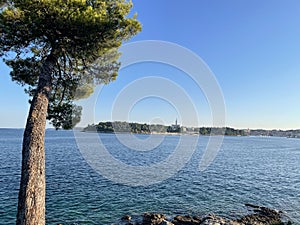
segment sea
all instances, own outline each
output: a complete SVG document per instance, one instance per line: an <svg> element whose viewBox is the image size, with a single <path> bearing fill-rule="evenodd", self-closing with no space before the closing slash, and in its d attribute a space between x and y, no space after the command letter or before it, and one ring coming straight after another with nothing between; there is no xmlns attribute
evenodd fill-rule
<svg viewBox="0 0 300 225"><path fill-rule="evenodd" d="M176 215L206 215L210 213L228 218L237 218L249 213L246 203L282 210L286 219L291 220L296 224L300 224L300 139L277 137L224 137L221 144L205 168L199 169L199 164L207 150L210 136L184 135L109 134L89 133L78 131L56 131L49 128L46 132L45 146L46 152L46 223L51 225L64 224L110 224L118 222L124 215L139 216L146 212L154 212L166 214L170 218ZM0 225L15 224L21 164L22 129L0 129Z"/></svg>

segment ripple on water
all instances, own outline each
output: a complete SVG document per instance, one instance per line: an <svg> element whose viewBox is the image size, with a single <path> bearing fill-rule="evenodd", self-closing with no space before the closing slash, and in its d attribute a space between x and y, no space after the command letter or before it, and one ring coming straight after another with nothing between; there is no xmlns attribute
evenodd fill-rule
<svg viewBox="0 0 300 225"><path fill-rule="evenodd" d="M242 216L246 211L243 203L251 203L284 210L291 219L300 224L300 164L300 140L281 138L231 137L225 137L224 142L214 162L203 172L198 172L198 165L208 140L207 136L200 138L197 148L189 162L184 168L172 177L160 183L144 187L131 187L111 182L97 173L86 163L76 145L73 133L69 131L47 131L46 141L47 177L47 224L69 224L73 223L82 224L109 224L116 221L125 214L138 215L146 211L152 211L164 213L169 215L182 214L205 214L210 212L229 217ZM0 224L11 224L15 220L20 168L20 152L22 130L0 130ZM144 152L137 152L126 148L112 134L101 135L103 143L109 148L110 152L115 158L132 165L148 165L159 162L171 154L178 142L178 137L174 136L165 138L161 145L152 151ZM79 133L92 147L94 134Z"/></svg>

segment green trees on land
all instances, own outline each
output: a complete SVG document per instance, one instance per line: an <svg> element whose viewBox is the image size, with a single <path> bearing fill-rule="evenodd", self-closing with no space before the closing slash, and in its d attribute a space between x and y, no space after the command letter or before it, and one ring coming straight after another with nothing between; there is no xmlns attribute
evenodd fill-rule
<svg viewBox="0 0 300 225"><path fill-rule="evenodd" d="M26 92L32 96L30 109L23 138L22 157L22 171L20 185L17 224L45 224L45 164L44 141L46 118L57 128L71 128L80 120L81 108L73 104L72 100L86 97L92 93L95 85L99 83L107 83L115 79L120 65L118 61L119 54L118 49L124 40L127 40L142 29L135 15L131 18L127 17L133 4L125 0L9 0L0 1L1 8L0 13L0 56L4 58L7 65L12 68L11 75L12 79L26 88Z"/></svg>
<svg viewBox="0 0 300 225"><path fill-rule="evenodd" d="M105 133L123 132L126 133L145 133L143 134L150 133L190 133L187 131L182 131L182 127L178 126L166 126L158 124L151 125L147 124L120 122L122 121L116 121L114 122L100 122L95 125L89 125L82 131L87 131ZM198 134L198 129L200 135L216 135L237 136L246 136L245 131L227 127L225 128L200 127L196 129ZM191 133L195 134L195 130Z"/></svg>
<svg viewBox="0 0 300 225"><path fill-rule="evenodd" d="M238 130L231 128L226 127L225 134L225 135L232 136L245 136L245 134L244 130Z"/></svg>
<svg viewBox="0 0 300 225"><path fill-rule="evenodd" d="M115 122L101 122L96 125L90 125L83 130L86 131L95 131L103 133L123 132L126 133L150 133L150 125L147 124L131 123L117 121Z"/></svg>
<svg viewBox="0 0 300 225"><path fill-rule="evenodd" d="M89 125L82 131L87 131L105 133L111 133L118 132L129 133L144 134L148 134L152 132L160 133L164 133L167 132L168 128L167 126L157 124L151 125L147 124L120 122L122 121L117 121L113 122L99 122L98 124L94 125Z"/></svg>
<svg viewBox="0 0 300 225"><path fill-rule="evenodd" d="M199 134L202 135L218 135L235 136L244 136L246 135L244 131L245 130L240 130L232 128L227 127L225 128L217 128L205 127L201 127L199 130Z"/></svg>

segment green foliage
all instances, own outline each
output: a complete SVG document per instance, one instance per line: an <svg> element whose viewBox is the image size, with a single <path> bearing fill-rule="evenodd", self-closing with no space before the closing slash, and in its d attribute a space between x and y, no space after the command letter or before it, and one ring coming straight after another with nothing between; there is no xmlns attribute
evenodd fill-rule
<svg viewBox="0 0 300 225"><path fill-rule="evenodd" d="M61 103L63 104L51 106L48 110L48 119L51 120L51 123L57 130L60 126L64 129L72 129L74 124L78 123L80 120L81 112L82 108L81 106L77 106L71 103Z"/></svg>
<svg viewBox="0 0 300 225"><path fill-rule="evenodd" d="M209 135L211 132L211 128L202 127L199 129L199 133L202 135Z"/></svg>
<svg viewBox="0 0 300 225"><path fill-rule="evenodd" d="M228 127L222 128L215 128L205 127L201 127L199 130L199 134L202 135L218 135L235 136L244 136L246 135L244 131L245 130L240 130Z"/></svg>
<svg viewBox="0 0 300 225"><path fill-rule="evenodd" d="M124 122L118 121L114 122L100 122L96 125L90 125L83 130L86 131L95 131L103 133L123 132L124 133L142 133L147 134L151 132L150 129L150 125L147 124L131 123Z"/></svg>
<svg viewBox="0 0 300 225"><path fill-rule="evenodd" d="M169 127L163 125L157 124L152 124L154 125L150 125L150 131L152 132L161 133L165 133L167 132L167 128Z"/></svg>
<svg viewBox="0 0 300 225"><path fill-rule="evenodd" d="M171 125L173 126L168 126L167 128L167 132L172 133L180 133L181 131L181 127L178 125Z"/></svg>
<svg viewBox="0 0 300 225"><path fill-rule="evenodd" d="M122 43L130 38L142 29L135 16L129 19L128 15L132 7L132 2L124 0L7 0L0 2L1 9L0 14L0 55L4 58L7 65L12 68L11 74L12 80L26 87L26 92L33 96L36 89L41 68L43 64L49 56L55 58L55 64L52 73L52 92L50 98L48 118L55 127L71 128L77 122L80 109L73 104L73 100L87 97L92 93L96 84L102 83L106 84L116 79L120 65L118 61L120 54L118 50ZM72 125L70 118L74 119Z"/></svg>
<svg viewBox="0 0 300 225"><path fill-rule="evenodd" d="M7 60L5 61L8 66L12 68L12 70L10 74L13 81L15 81L21 85L23 86L27 84L27 85L34 86L38 83L37 82L39 75L39 69L41 66L41 62L33 57L28 58L15 60Z"/></svg>
<svg viewBox="0 0 300 225"><path fill-rule="evenodd" d="M183 128L178 125L166 126L158 124L153 125L136 123L130 123L117 121L115 122L100 122L95 125L88 125L83 131L95 131L103 133L123 132L130 133L152 133L150 132L159 133L181 133ZM240 130L232 128L227 127L223 128L205 127L201 127L196 129L199 130L199 135L214 135L237 136L246 136L244 130Z"/></svg>

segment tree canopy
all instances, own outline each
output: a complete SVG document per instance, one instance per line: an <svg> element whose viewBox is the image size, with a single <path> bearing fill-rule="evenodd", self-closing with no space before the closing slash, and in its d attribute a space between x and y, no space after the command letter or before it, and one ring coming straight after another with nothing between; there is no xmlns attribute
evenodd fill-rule
<svg viewBox="0 0 300 225"><path fill-rule="evenodd" d="M141 26L135 15L128 17L133 4L129 1L120 0L7 0L0 2L1 9L0 14L0 55L12 70L10 74L13 80L25 87L25 91L32 96L37 87L41 67L48 57L52 57L54 62L52 73L52 89L49 99L48 118L55 127L69 129L80 120L81 110L79 106L74 105L73 100L89 96L93 91L95 85L101 83L108 83L116 78L120 64L118 60L120 54L118 50L123 41L127 40L141 30Z"/></svg>
<svg viewBox="0 0 300 225"><path fill-rule="evenodd" d="M72 100L86 97L92 93L95 85L99 83L108 83L116 78L120 64L118 61L119 55L118 49L123 42L127 40L141 30L141 26L135 15L131 17L128 16L132 7L132 2L124 0L0 0L0 55L12 70L10 74L13 80L24 86L32 98L23 138L21 176L18 203L17 225L36 224L45 225L45 153L44 146L46 119L50 120L54 127L67 129L72 127L79 122L82 109L74 104Z"/></svg>

